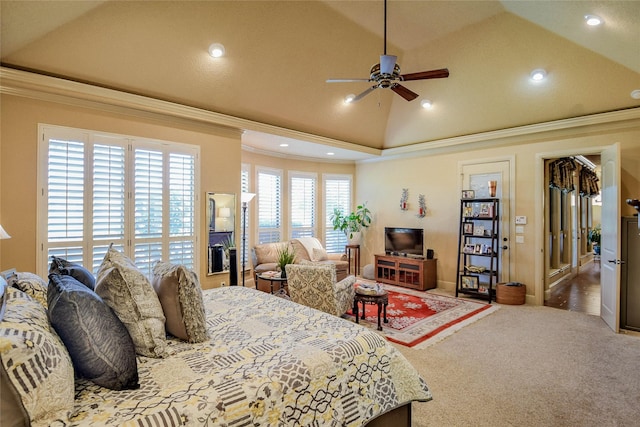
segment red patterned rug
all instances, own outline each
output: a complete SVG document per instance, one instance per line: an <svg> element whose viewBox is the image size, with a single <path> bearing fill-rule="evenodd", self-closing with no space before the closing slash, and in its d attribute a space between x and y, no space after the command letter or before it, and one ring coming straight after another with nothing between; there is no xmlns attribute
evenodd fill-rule
<svg viewBox="0 0 640 427"><path fill-rule="evenodd" d="M423 343L439 341L467 324L472 322L495 310L497 306L465 299L385 285L385 289L389 292L389 303L387 307L387 318L390 323L382 323L383 329L382 333L389 340L410 347ZM377 328L377 304L365 304L365 320L360 319L360 323L373 329ZM356 321L351 309L346 315L351 319Z"/></svg>

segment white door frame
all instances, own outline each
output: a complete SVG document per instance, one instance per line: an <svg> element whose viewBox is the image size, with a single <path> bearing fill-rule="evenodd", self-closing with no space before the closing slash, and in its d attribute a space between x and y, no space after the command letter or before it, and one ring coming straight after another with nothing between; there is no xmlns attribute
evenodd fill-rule
<svg viewBox="0 0 640 427"><path fill-rule="evenodd" d="M543 186L545 183L545 160L581 155L598 155L609 146L598 146L594 147L588 147L581 149L559 150L557 151L537 153L535 161L535 198L534 202L535 210L535 230L534 253L538 255L534 259L534 278L535 282L534 286L535 292L534 301L535 305L544 305L545 262L544 258L546 253L544 247L546 240L544 229L545 208L544 201L545 190Z"/></svg>

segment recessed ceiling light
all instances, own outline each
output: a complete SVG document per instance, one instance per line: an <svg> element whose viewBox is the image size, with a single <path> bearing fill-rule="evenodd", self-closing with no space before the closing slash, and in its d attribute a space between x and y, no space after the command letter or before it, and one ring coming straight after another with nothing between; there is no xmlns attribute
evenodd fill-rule
<svg viewBox="0 0 640 427"><path fill-rule="evenodd" d="M223 45L219 43L214 43L209 46L209 53L212 57L217 58L223 56L225 52L225 49Z"/></svg>
<svg viewBox="0 0 640 427"><path fill-rule="evenodd" d="M431 100L425 99L421 101L421 106L425 109L431 109L433 106L433 104Z"/></svg>
<svg viewBox="0 0 640 427"><path fill-rule="evenodd" d="M349 104L349 103L353 102L356 96L355 94L350 94L345 97L344 102L345 104Z"/></svg>
<svg viewBox="0 0 640 427"><path fill-rule="evenodd" d="M283 147L287 147L290 145L286 143L282 143L278 146Z"/></svg>
<svg viewBox="0 0 640 427"><path fill-rule="evenodd" d="M640 89L636 89L631 92L630 95L633 99L640 99Z"/></svg>
<svg viewBox="0 0 640 427"><path fill-rule="evenodd" d="M538 82L544 80L547 74L545 70L543 69L534 69L530 74L530 79L535 82Z"/></svg>
<svg viewBox="0 0 640 427"><path fill-rule="evenodd" d="M332 156L336 154L333 152L328 152L326 153L328 156Z"/></svg>
<svg viewBox="0 0 640 427"><path fill-rule="evenodd" d="M602 24L603 20L599 17L595 15L585 15L584 19L589 26L597 26Z"/></svg>

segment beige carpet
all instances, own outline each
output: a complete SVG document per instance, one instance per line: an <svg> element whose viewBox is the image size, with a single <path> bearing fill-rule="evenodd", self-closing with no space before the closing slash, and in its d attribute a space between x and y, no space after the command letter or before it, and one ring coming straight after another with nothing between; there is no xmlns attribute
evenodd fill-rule
<svg viewBox="0 0 640 427"><path fill-rule="evenodd" d="M499 310L467 326L440 342L426 348L416 349L395 345L417 368L427 382L434 396L433 401L413 404L413 426L640 426L640 337L612 333L599 317L545 307L501 305Z"/></svg>

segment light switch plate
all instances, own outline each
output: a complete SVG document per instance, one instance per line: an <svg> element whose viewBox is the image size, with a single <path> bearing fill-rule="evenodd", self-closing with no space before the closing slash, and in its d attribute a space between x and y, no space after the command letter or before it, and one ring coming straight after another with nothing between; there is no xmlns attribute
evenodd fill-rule
<svg viewBox="0 0 640 427"><path fill-rule="evenodd" d="M516 238L516 243L524 243L524 236L520 235L517 235Z"/></svg>
<svg viewBox="0 0 640 427"><path fill-rule="evenodd" d="M516 226L515 229L515 233L518 234L524 234L524 227L522 226Z"/></svg>
<svg viewBox="0 0 640 427"><path fill-rule="evenodd" d="M527 224L527 217L525 216L516 216L515 219L515 224L520 224L524 225Z"/></svg>

